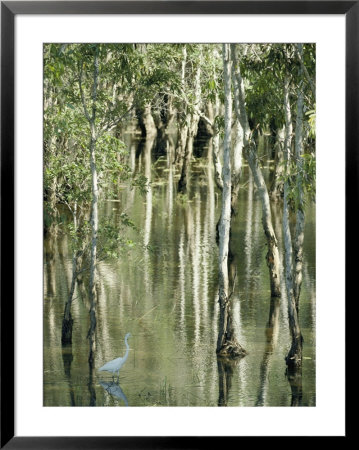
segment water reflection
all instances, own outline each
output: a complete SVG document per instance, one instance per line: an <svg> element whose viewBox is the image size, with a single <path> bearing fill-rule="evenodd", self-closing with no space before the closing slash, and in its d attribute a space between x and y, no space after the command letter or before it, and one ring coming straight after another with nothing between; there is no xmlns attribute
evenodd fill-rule
<svg viewBox="0 0 359 450"><path fill-rule="evenodd" d="M70 400L70 405L72 406L76 406L75 401L75 397L72 379L71 374L71 367L73 360L72 345L67 345L69 346L63 346L62 351L62 356L64 368L65 377L67 378L69 388Z"/></svg>
<svg viewBox="0 0 359 450"><path fill-rule="evenodd" d="M291 406L302 406L303 389L302 382L302 368L299 368L299 369L291 371L287 369L287 375L288 379L291 389L292 396L291 399Z"/></svg>
<svg viewBox="0 0 359 450"><path fill-rule="evenodd" d="M268 376L270 368L271 357L275 348L277 341L278 337L279 323L280 303L280 299L272 297L270 303L270 309L268 322L266 328L266 343L262 360L260 367L260 384L258 396L256 403L256 406L264 406L266 403L267 392L268 386Z"/></svg>
<svg viewBox="0 0 359 450"><path fill-rule="evenodd" d="M89 367L88 386L88 390L90 399L89 404L89 406L96 406L96 392L94 384L95 374L95 369L92 363L90 362L88 363Z"/></svg>
<svg viewBox="0 0 359 450"><path fill-rule="evenodd" d="M228 406L229 399L229 395L231 388L234 369L238 364L240 360L232 360L227 358L223 358L217 357L218 377L218 383L219 391L218 402L218 406Z"/></svg>
<svg viewBox="0 0 359 450"><path fill-rule="evenodd" d="M124 401L125 405L125 406L129 406L127 398L118 382L113 381L111 382L99 381L99 383L110 396L115 397L119 399Z"/></svg>
<svg viewBox="0 0 359 450"><path fill-rule="evenodd" d="M234 330L239 341L250 354L237 365L217 359L215 352L218 329L218 249L215 239L215 226L220 214L220 195L214 182L213 169L204 158L194 160L191 165L190 189L185 197L175 195L179 172L174 163L174 145L170 138L166 143L167 153L155 159L153 148L156 144L153 139L129 141L129 164L151 181L150 189L142 196L139 191L121 186L118 199L104 203L101 214L117 224L124 209L141 232L140 237L130 230L129 237L139 244L119 259L108 259L98 264L99 288L97 342L94 370L117 354L123 354L123 335L129 330L136 336L122 375L126 381L126 394L132 406L216 406L220 405L237 406L288 406L300 401L303 406L315 405L315 295L314 210L308 212L304 256L301 310L305 347L301 390L299 379L283 377L285 367L284 357L289 344L286 299L270 301L268 271L265 261L265 239L261 224L261 209L247 165L243 169L242 187L238 199L238 215L233 219L231 245L232 258L230 264ZM99 383L93 370L88 365L88 345L85 338L88 329L87 278L86 272L77 287L72 312L74 323L72 348L61 349L61 320L71 278L71 242L64 233L46 236L44 254L53 248L52 268L44 267L44 406L108 406L127 403L119 395L118 385L103 380ZM280 228L281 213L279 205L275 225ZM145 251L142 244L149 245Z"/></svg>

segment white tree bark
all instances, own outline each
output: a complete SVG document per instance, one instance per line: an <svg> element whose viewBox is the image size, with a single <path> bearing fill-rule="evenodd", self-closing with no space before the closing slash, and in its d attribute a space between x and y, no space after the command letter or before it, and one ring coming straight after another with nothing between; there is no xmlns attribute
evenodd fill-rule
<svg viewBox="0 0 359 450"><path fill-rule="evenodd" d="M298 202L296 216L296 225L294 247L294 260L295 264L294 283L294 291L297 313L299 309L299 299L301 290L302 278L303 256L304 229L305 221L303 182L302 178L303 154L303 110L304 102L303 87L301 83L298 89L297 112L296 126L295 143L295 154L297 170L297 184ZM302 44L297 45L299 55L302 59Z"/></svg>
<svg viewBox="0 0 359 450"><path fill-rule="evenodd" d="M238 95L234 95L234 101L236 113L234 140L233 151L232 179L232 187L231 204L232 212L236 211L237 198L239 193L240 181L242 166L242 156L244 144L244 130L239 120L239 115L238 113L240 109ZM238 71L238 68L236 64L236 49L235 44L231 44L232 72L232 76L235 81L236 75L236 71Z"/></svg>
<svg viewBox="0 0 359 450"><path fill-rule="evenodd" d="M213 127L212 150L212 155L214 167L214 174L215 180L217 187L221 190L223 189L222 170L222 166L219 153L219 132L218 127L216 121L216 117L219 115L220 109L218 94L216 94L215 102L214 107L214 122Z"/></svg>
<svg viewBox="0 0 359 450"><path fill-rule="evenodd" d="M233 62L235 65L234 72L234 84L235 106L237 117L241 125L243 132L244 154L247 160L253 175L254 180L262 203L262 222L267 241L267 245L268 251L266 256L267 264L269 269L270 279L271 295L275 297L280 297L280 261L277 240L272 223L272 219L270 203L268 191L262 172L260 168L254 142L251 140L251 133L248 121L245 103L245 93L243 80L240 71L238 53L238 46L234 44L232 55Z"/></svg>
<svg viewBox="0 0 359 450"><path fill-rule="evenodd" d="M186 192L187 188L187 181L190 162L192 158L193 154L193 147L194 139L197 133L200 116L199 114L201 101L201 71L202 53L202 49L200 46L200 54L199 58L198 65L195 72L194 95L194 108L193 112L189 112L186 117L187 130L187 138L185 146L181 175L179 182L179 192ZM182 76L184 74L182 70Z"/></svg>
<svg viewBox="0 0 359 450"><path fill-rule="evenodd" d="M91 174L92 196L91 219L91 251L90 274L89 292L90 302L90 327L88 332L89 346L89 356L88 360L91 366L93 362L95 347L96 313L97 303L96 283L97 281L97 246L98 224L98 181L96 161L96 149L97 137L95 121L96 119L96 105L98 84L99 68L99 48L96 46L94 57L93 76L93 81L91 97L92 101L92 112L90 117L83 91L82 84L82 68L81 68L79 81L81 98L85 116L89 122L90 128L90 160Z"/></svg>
<svg viewBox="0 0 359 450"><path fill-rule="evenodd" d="M295 300L293 282L293 262L292 241L289 220L289 206L288 202L289 188L289 183L287 179L284 184L283 215L283 232L285 259L285 273L289 324L292 340L292 344L286 359L287 365L291 367L296 367L300 366L302 357L302 340ZM292 124L289 95L289 79L286 77L284 85L284 99L285 129L284 158L286 166L288 170L288 164L290 160L292 132Z"/></svg>
<svg viewBox="0 0 359 450"><path fill-rule="evenodd" d="M217 344L217 353L232 356L242 356L246 353L237 342L234 335L229 289L228 257L231 220L231 139L232 117L231 71L230 47L229 44L223 44L223 65L224 81L225 103L225 120L222 179L223 181L221 216L219 226L219 305L220 309L219 328L219 332Z"/></svg>

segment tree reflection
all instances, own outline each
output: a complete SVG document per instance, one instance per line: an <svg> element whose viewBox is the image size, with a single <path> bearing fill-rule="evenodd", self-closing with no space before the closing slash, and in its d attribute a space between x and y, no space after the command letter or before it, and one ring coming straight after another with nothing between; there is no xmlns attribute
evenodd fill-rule
<svg viewBox="0 0 359 450"><path fill-rule="evenodd" d="M266 398L268 380L268 376L270 365L270 361L277 341L278 335L279 314L280 310L280 299L277 297L271 297L270 306L269 317L268 322L266 328L266 342L263 356L260 368L260 384L259 391L257 399L256 406L262 406L265 404Z"/></svg>
<svg viewBox="0 0 359 450"><path fill-rule="evenodd" d="M301 366L298 368L292 368L294 369L288 368L287 371L287 375L288 379L291 389L292 396L291 401L291 406L302 406L302 398L303 394L302 387L302 368Z"/></svg>
<svg viewBox="0 0 359 450"><path fill-rule="evenodd" d="M93 363L89 361L89 369L88 386L88 390L90 395L90 399L89 406L96 406L96 392L94 386L94 367Z"/></svg>
<svg viewBox="0 0 359 450"><path fill-rule="evenodd" d="M72 346L73 345L70 345L66 346L62 346L62 355L64 370L65 375L67 379L69 386L70 402L71 406L76 406L75 401L74 389L73 389L71 373L71 367L73 359Z"/></svg>
<svg viewBox="0 0 359 450"><path fill-rule="evenodd" d="M229 393L231 388L234 369L239 363L240 359L232 359L220 357L217 357L218 376L219 388L218 406L228 406Z"/></svg>

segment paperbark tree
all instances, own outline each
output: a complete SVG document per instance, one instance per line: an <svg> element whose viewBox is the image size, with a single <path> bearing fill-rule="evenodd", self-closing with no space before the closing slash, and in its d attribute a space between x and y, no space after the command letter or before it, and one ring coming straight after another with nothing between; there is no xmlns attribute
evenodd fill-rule
<svg viewBox="0 0 359 450"><path fill-rule="evenodd" d="M280 262L277 239L275 233L272 222L272 218L271 209L268 191L259 163L255 143L252 136L248 120L245 102L245 94L244 85L240 70L238 50L238 43L233 48L233 63L235 64L234 73L234 89L236 113L243 130L244 155L248 161L262 204L262 222L267 242L267 253L266 257L267 265L269 269L271 296L278 297L281 295L280 282Z"/></svg>
<svg viewBox="0 0 359 450"><path fill-rule="evenodd" d="M219 306L220 310L219 325L219 333L217 343L217 354L229 356L233 357L244 356L246 352L237 341L234 334L234 330L231 306L231 301L229 289L228 257L231 220L231 135L232 113L231 74L231 69L230 46L227 44L223 44L223 66L224 82L225 104L225 127L222 177L223 183L221 216L219 226Z"/></svg>
<svg viewBox="0 0 359 450"><path fill-rule="evenodd" d="M90 156L92 197L91 214L91 251L90 274L89 292L90 304L90 325L88 333L89 345L89 362L91 366L94 361L94 354L96 347L95 335L97 319L96 320L97 300L97 249L98 223L98 182L96 158L96 145L98 137L96 127L96 113L97 106L96 104L97 98L99 67L99 48L97 44L94 48L93 65L93 80L91 98L92 102L90 115L88 110L83 90L82 82L83 66L81 65L80 70L79 85L84 113L90 128L90 140L89 144Z"/></svg>
<svg viewBox="0 0 359 450"><path fill-rule="evenodd" d="M285 280L287 296L289 325L291 336L291 347L286 358L287 366L296 368L301 366L302 360L302 336L299 324L299 321L295 298L293 280L293 261L292 240L289 219L289 181L287 175L284 184L283 213L283 233L285 260ZM286 166L286 175L288 174L291 151L291 142L293 129L292 124L291 112L289 96L289 78L286 76L284 84L284 98L285 130L284 158Z"/></svg>
<svg viewBox="0 0 359 450"><path fill-rule="evenodd" d="M298 94L295 139L295 158L297 171L296 181L297 197L296 224L294 246L294 293L297 312L299 312L299 303L302 281L303 253L304 232L305 218L304 190L303 185L303 157L304 153L303 138L303 112L304 102L303 83L300 83L297 90ZM297 49L301 62L302 60L303 49L302 44L297 44ZM303 69L301 64L301 68L299 74L301 77ZM315 87L311 85L312 90Z"/></svg>

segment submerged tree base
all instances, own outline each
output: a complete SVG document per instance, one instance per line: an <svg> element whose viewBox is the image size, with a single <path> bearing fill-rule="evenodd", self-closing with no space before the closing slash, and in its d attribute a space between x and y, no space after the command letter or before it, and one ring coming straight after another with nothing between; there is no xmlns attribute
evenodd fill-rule
<svg viewBox="0 0 359 450"><path fill-rule="evenodd" d="M218 350L217 351L217 355L223 357L237 358L241 358L247 355L248 354L247 352L236 340L232 339L233 340L227 340L223 342L222 347Z"/></svg>
<svg viewBox="0 0 359 450"><path fill-rule="evenodd" d="M300 338L297 339L293 341L290 349L288 354L285 359L289 371L293 370L297 370L301 368L302 364L302 353L303 339L301 335Z"/></svg>

